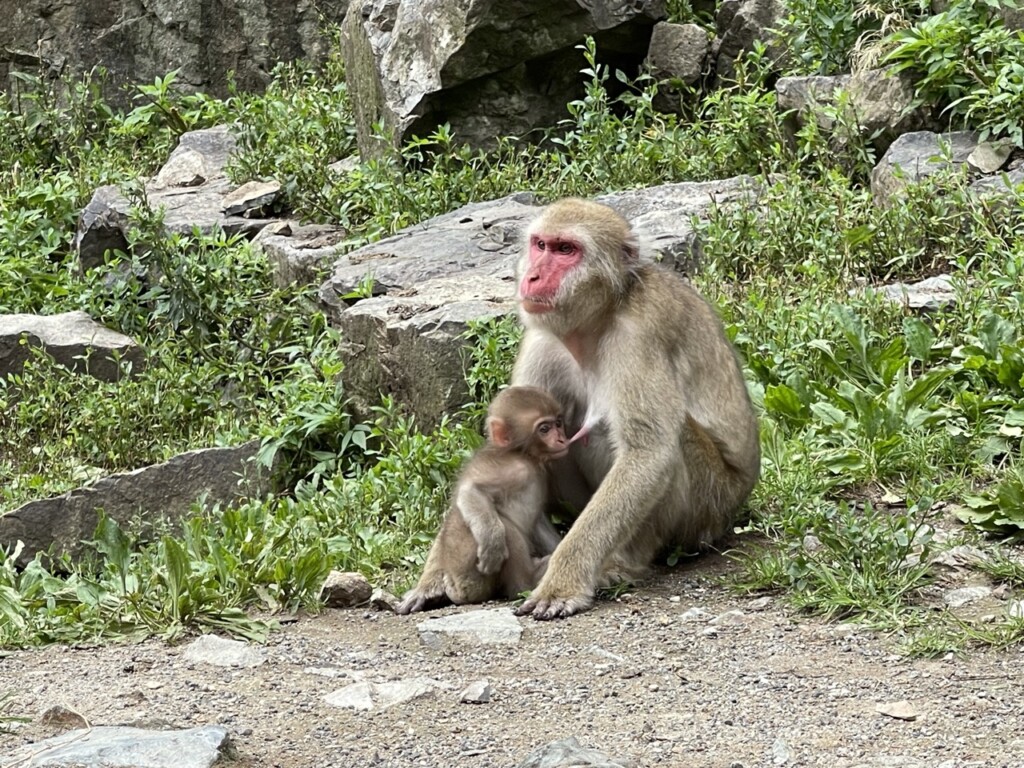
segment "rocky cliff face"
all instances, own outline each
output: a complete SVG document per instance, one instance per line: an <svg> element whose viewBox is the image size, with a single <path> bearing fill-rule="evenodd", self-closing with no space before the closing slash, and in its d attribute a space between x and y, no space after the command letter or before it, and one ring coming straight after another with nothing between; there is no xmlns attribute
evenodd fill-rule
<svg viewBox="0 0 1024 768"><path fill-rule="evenodd" d="M270 71L277 62L302 58L319 61L328 47L318 24L321 17L340 24L350 0L145 0L27 0L11 5L0 26L0 90L10 88L12 70L54 76L62 73L81 74L98 65L108 69L111 99L127 103L129 95L115 96L119 84L149 81L179 68L178 83L187 88L223 97L227 93L228 73L232 72L241 90L261 90L269 80Z"/></svg>

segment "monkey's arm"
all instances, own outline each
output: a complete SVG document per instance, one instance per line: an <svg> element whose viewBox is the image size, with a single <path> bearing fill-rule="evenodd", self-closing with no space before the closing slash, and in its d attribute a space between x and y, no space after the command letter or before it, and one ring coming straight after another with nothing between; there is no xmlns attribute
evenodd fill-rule
<svg viewBox="0 0 1024 768"><path fill-rule="evenodd" d="M529 615L543 620L573 615L592 606L600 569L612 554L642 527L653 505L664 496L669 484L669 454L665 452L626 449L621 451L611 469L589 503L551 556L545 576L529 598L515 611L519 615Z"/></svg>
<svg viewBox="0 0 1024 768"><path fill-rule="evenodd" d="M686 370L671 365L668 352L646 343L635 327L627 327L608 335L606 347L627 354L632 364L624 366L620 360L602 365L604 396L612 406L608 410L608 434L589 449L614 452L610 468L585 507L552 556L545 575L529 599L516 611L521 615L530 614L539 620L568 616L591 607L601 569L647 526L657 506L664 500L676 475L685 470L680 459L680 419L685 420L690 404L684 395ZM652 390L660 396L649 397Z"/></svg>
<svg viewBox="0 0 1024 768"><path fill-rule="evenodd" d="M477 547L477 567L481 574L488 575L498 573L508 556L508 552L505 529L491 496L479 484L472 482L466 482L461 485L456 494L456 505L464 521L470 530Z"/></svg>

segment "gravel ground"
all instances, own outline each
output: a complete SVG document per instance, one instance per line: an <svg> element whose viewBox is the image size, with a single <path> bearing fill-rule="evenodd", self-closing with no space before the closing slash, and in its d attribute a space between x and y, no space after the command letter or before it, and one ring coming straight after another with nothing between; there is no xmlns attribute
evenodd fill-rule
<svg viewBox="0 0 1024 768"><path fill-rule="evenodd" d="M449 640L434 648L421 643L417 629L423 615L404 617L360 610L332 611L286 624L266 643L266 663L253 668L229 669L185 661L184 648L151 641L136 645L20 651L0 657L0 692L15 693L7 713L32 716L34 721L0 736L0 755L58 732L37 716L58 703L81 713L91 724L178 728L220 723L229 730L241 766L515 767L536 747L569 736L613 756L633 758L639 766L749 767L756 766L890 766L896 768L1024 767L1024 688L1021 651L972 653L969 657L930 661L902 659L890 638L856 628L790 616L776 603L731 595L712 579L730 566L724 558L710 556L657 576L639 590L570 620L548 623L519 619L525 629L519 645L473 646ZM330 706L323 697L357 679L382 682L428 676L450 688L382 711L360 712ZM469 684L485 678L494 689L490 703L461 704L459 693ZM878 713L876 706L906 701L918 717L910 722ZM690 620L683 614L697 606L708 615Z"/></svg>

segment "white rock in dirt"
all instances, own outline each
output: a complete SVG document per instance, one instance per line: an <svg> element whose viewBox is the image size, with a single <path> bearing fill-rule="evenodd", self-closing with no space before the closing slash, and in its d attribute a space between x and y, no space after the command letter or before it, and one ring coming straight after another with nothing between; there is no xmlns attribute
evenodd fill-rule
<svg viewBox="0 0 1024 768"><path fill-rule="evenodd" d="M984 586L976 586L972 587L965 587L952 590L943 596L944 603L951 608L958 608L973 602L989 597L993 591L990 587Z"/></svg>
<svg viewBox="0 0 1024 768"><path fill-rule="evenodd" d="M711 625L720 626L735 626L744 623L744 614L742 610L734 609L725 612L717 616L709 622Z"/></svg>
<svg viewBox="0 0 1024 768"><path fill-rule="evenodd" d="M10 756L0 756L0 765L24 768L136 768L167 766L178 768L207 768L220 760L223 751L230 747L227 731L220 726L210 726L174 731L154 731L129 727L97 726L92 728L70 731L54 738L33 744L29 748Z"/></svg>
<svg viewBox="0 0 1024 768"><path fill-rule="evenodd" d="M404 680L375 684L372 694L375 703L379 708L383 709L415 699L449 687L439 681L425 677L417 677Z"/></svg>
<svg viewBox="0 0 1024 768"><path fill-rule="evenodd" d="M432 617L416 626L422 635L444 635L481 644L519 644L523 628L509 607L489 610L479 610L439 617Z"/></svg>
<svg viewBox="0 0 1024 768"><path fill-rule="evenodd" d="M620 663L626 660L622 656L607 650L597 645L591 645L588 649L591 653L600 658L616 663Z"/></svg>
<svg viewBox="0 0 1024 768"><path fill-rule="evenodd" d="M265 663L266 659L262 650L255 648L244 642L225 638L210 634L206 634L198 638L187 646L184 650L183 656L186 661L197 663L202 663L225 667L255 667Z"/></svg>
<svg viewBox="0 0 1024 768"><path fill-rule="evenodd" d="M770 596L763 596L749 601L746 604L747 609L751 611L764 611L771 607L774 599Z"/></svg>
<svg viewBox="0 0 1024 768"><path fill-rule="evenodd" d="M880 756L871 758L868 762L859 763L851 768L931 768L915 758L895 755L893 756ZM953 768L949 762L944 762L934 766L934 768Z"/></svg>
<svg viewBox="0 0 1024 768"><path fill-rule="evenodd" d="M1024 600L1017 600L1010 603L1007 607L1007 615L1012 618L1019 619L1024 618Z"/></svg>
<svg viewBox="0 0 1024 768"><path fill-rule="evenodd" d="M394 612L399 601L397 597L388 591L381 588L375 588L372 592L370 598L370 606L376 610Z"/></svg>
<svg viewBox="0 0 1024 768"><path fill-rule="evenodd" d="M306 667L303 671L308 674L335 679L340 678L344 678L356 682L363 682L365 676L363 672L355 670L348 670L335 667Z"/></svg>
<svg viewBox="0 0 1024 768"><path fill-rule="evenodd" d="M493 689L487 680L479 680L473 682L462 691L460 695L460 701L463 703L470 703L477 704L488 703L491 699Z"/></svg>
<svg viewBox="0 0 1024 768"><path fill-rule="evenodd" d="M711 615L708 611L702 608L694 606L690 608L681 615L680 618L683 622L705 622L709 620Z"/></svg>
<svg viewBox="0 0 1024 768"><path fill-rule="evenodd" d="M362 682L350 685L329 694L324 697L325 702L335 707L353 709L367 712L373 708L372 692L374 683Z"/></svg>
<svg viewBox="0 0 1024 768"><path fill-rule="evenodd" d="M597 750L581 747L575 737L568 738L552 742L531 752L524 762L520 763L519 768L634 768L636 761L611 757Z"/></svg>
<svg viewBox="0 0 1024 768"><path fill-rule="evenodd" d="M447 686L436 680L424 677L417 677L404 680L381 683L360 682L328 694L324 698L325 702L335 707L368 711L373 709L382 710L432 693Z"/></svg>
<svg viewBox="0 0 1024 768"><path fill-rule="evenodd" d="M772 754L773 764L780 766L785 764L792 760L793 756L792 751L788 744L782 738L777 738L772 745Z"/></svg>

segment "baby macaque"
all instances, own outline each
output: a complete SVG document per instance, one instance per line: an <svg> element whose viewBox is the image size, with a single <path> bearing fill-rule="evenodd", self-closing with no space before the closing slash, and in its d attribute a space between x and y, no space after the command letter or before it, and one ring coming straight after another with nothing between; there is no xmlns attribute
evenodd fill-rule
<svg viewBox="0 0 1024 768"><path fill-rule="evenodd" d="M402 615L448 604L478 603L496 597L512 598L536 587L560 538L544 514L548 496L547 462L565 457L569 449L563 426L560 405L544 389L522 386L504 389L491 404L486 422L488 440L465 465L455 487L452 503L426 561L425 569L416 587L406 593L396 610Z"/></svg>

